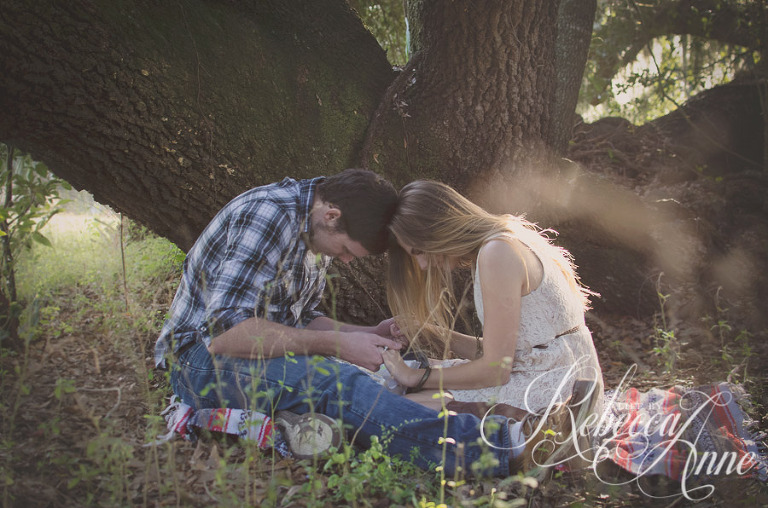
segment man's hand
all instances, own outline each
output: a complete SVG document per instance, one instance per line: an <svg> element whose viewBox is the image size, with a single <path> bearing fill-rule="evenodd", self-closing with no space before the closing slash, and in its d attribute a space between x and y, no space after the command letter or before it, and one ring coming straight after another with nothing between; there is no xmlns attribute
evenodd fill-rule
<svg viewBox="0 0 768 508"><path fill-rule="evenodd" d="M394 317L381 321L377 326L373 328L372 332L383 337L389 338L400 343L404 347L408 347L410 342L406 335L401 330L397 324Z"/></svg>
<svg viewBox="0 0 768 508"><path fill-rule="evenodd" d="M344 360L375 372L379 369L383 362L382 351L386 348L395 350L399 350L402 345L398 342L390 339L373 333L361 332L349 332L345 333L341 333L338 343L339 349L337 356Z"/></svg>

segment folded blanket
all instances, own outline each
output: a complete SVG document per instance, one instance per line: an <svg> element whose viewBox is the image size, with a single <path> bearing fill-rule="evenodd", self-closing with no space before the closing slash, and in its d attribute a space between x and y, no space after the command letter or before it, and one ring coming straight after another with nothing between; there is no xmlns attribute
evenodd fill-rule
<svg viewBox="0 0 768 508"><path fill-rule="evenodd" d="M741 406L748 404L748 398L740 386L727 383L691 388L673 387L667 390L652 389L644 393L632 388L626 390L606 392L606 409L592 432L594 450L598 452L598 460L607 459L639 477L660 474L677 481L692 478L699 480L728 475L757 478L764 482L768 477L768 463L765 446L761 441L767 436L756 432L756 423L747 416Z"/></svg>
<svg viewBox="0 0 768 508"><path fill-rule="evenodd" d="M188 441L196 442L199 431L204 430L213 433L232 436L237 438L256 443L259 448L264 449L271 446L283 456L291 458L292 454L287 444L269 416L252 410L221 408L200 409L196 411L190 406L180 401L177 396L173 395L170 400L170 404L161 414L165 418L168 431L165 435L159 436L157 440L147 445L156 445L170 440L176 434Z"/></svg>

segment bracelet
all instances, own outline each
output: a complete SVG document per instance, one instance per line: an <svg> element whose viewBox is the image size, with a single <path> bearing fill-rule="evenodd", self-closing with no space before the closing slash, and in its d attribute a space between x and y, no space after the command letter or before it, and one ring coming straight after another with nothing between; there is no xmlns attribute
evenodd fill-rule
<svg viewBox="0 0 768 508"><path fill-rule="evenodd" d="M475 359L479 358L483 356L483 347L482 342L479 336L475 335L476 341L476 352Z"/></svg>
<svg viewBox="0 0 768 508"><path fill-rule="evenodd" d="M421 379L418 384L414 387L408 389L406 393L412 393L421 391L423 387L430 375L432 370L431 366L427 365L425 368L425 371Z"/></svg>

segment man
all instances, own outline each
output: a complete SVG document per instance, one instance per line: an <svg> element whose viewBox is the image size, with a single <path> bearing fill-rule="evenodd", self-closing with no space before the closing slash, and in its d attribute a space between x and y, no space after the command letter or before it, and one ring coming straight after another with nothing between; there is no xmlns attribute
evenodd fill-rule
<svg viewBox="0 0 768 508"><path fill-rule="evenodd" d="M397 193L391 185L368 170L347 170L333 177L300 181L288 180L247 191L225 206L208 225L186 257L183 276L166 323L157 342L155 361L159 367L171 366L171 387L184 403L196 409L224 407L251 409L270 415L280 411L327 415L355 431L357 443L366 446L373 435L390 434L389 453L407 458L416 447L415 462L424 468L442 462L446 421L437 412L386 391L356 366L308 355L334 356L374 371L382 365L382 348L400 349L400 344L389 337L390 319L374 327L353 326L334 321L315 310L324 290L326 270L334 256L347 263L356 257L382 252L387 246L387 225L397 205ZM447 436L464 445L463 459L468 465L481 457L479 418L468 414L449 417ZM499 424L484 435L498 461L492 472L503 475L510 473L510 427L506 418L490 417ZM455 446L451 443L444 466L451 475L459 462Z"/></svg>
<svg viewBox="0 0 768 508"><path fill-rule="evenodd" d="M384 251L387 245L386 226L396 206L397 194L391 185L370 171L348 170L328 179L318 178L299 182L286 178L282 182L250 190L234 199L220 211L200 236L185 260L183 277L156 347L156 364L164 367L167 355L175 351L176 358L195 345L205 344L211 353L244 358L281 358L288 352L304 355L333 355L372 370L378 369L382 362L380 347L398 348L400 344L374 333L388 333L386 323L378 328L343 325L323 316L316 308L322 297L327 269L334 256L347 263L356 257Z"/></svg>

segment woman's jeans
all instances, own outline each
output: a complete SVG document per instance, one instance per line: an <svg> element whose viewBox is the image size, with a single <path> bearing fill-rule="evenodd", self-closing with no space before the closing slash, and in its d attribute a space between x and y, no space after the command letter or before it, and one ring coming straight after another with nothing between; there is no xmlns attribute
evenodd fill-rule
<svg viewBox="0 0 768 508"><path fill-rule="evenodd" d="M509 475L510 437L506 418L491 416L486 418L483 437L480 430L481 420L474 415L462 414L439 417L437 412L388 391L355 366L320 357L290 356L282 358L253 360L211 355L204 344L200 343L186 350L171 367L171 386L182 401L196 409L224 407L248 409L271 415L283 409L297 413L317 412L341 421L356 445L368 447L372 436L378 436L388 453L411 461L426 469L442 464L445 446L445 472L451 477L458 466L464 466L463 473L472 476L474 471L468 466L480 460L483 451L488 450L492 453L476 465L482 467L474 473L501 476Z"/></svg>

